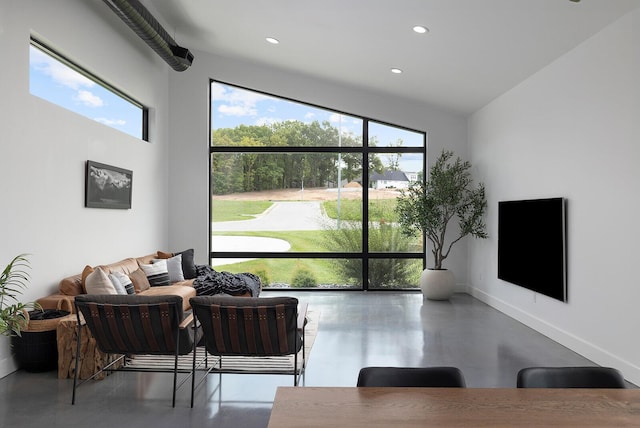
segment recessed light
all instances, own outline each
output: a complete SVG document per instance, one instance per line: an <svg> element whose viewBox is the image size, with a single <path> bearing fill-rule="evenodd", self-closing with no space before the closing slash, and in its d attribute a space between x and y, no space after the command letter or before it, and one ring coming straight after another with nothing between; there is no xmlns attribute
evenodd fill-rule
<svg viewBox="0 0 640 428"><path fill-rule="evenodd" d="M419 25L417 25L413 27L413 31L417 33L422 34L429 32L429 30L427 27Z"/></svg>
<svg viewBox="0 0 640 428"><path fill-rule="evenodd" d="M401 74L403 71L401 69L397 68L391 68L391 72L395 74Z"/></svg>
<svg viewBox="0 0 640 428"><path fill-rule="evenodd" d="M280 43L278 39L272 37L268 37L267 36L266 41L272 44L278 44Z"/></svg>

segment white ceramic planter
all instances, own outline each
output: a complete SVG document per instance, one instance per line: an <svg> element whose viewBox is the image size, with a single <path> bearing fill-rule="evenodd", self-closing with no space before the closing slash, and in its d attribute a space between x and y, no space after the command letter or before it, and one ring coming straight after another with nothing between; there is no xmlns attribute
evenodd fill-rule
<svg viewBox="0 0 640 428"><path fill-rule="evenodd" d="M453 295L455 284L455 279L453 274L451 271L444 269L439 270L429 269L425 269L422 273L420 279L420 285L423 295L423 299L436 300L448 300Z"/></svg>

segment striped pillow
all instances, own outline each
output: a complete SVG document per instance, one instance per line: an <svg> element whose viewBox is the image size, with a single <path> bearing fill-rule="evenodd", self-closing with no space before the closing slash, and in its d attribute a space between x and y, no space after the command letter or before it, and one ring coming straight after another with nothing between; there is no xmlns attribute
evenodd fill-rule
<svg viewBox="0 0 640 428"><path fill-rule="evenodd" d="M135 291L134 286L130 278L122 272L115 271L113 272L112 272L110 276L113 275L120 283L124 288L126 290L126 294L135 294Z"/></svg>
<svg viewBox="0 0 640 428"><path fill-rule="evenodd" d="M152 264L140 264L141 269L143 270L151 286L166 286L170 285L170 280L166 260L159 260Z"/></svg>

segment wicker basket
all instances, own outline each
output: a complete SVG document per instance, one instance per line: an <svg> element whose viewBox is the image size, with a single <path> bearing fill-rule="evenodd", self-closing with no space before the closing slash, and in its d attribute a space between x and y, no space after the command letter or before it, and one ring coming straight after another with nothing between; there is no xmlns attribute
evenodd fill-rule
<svg viewBox="0 0 640 428"><path fill-rule="evenodd" d="M28 321L27 327L21 331L21 336L16 336L11 338L12 345L14 354L19 368L23 369L30 372L42 372L56 369L58 361L57 340L57 328L58 324L62 318L70 313L72 308L70 299L63 299L58 302L57 309L41 310L32 311L31 314L25 310L25 317ZM38 314L38 318L44 319L34 319L34 314ZM65 304L68 310L62 309Z"/></svg>
<svg viewBox="0 0 640 428"><path fill-rule="evenodd" d="M30 312L24 311L27 322L27 327L22 331L31 332L38 332L54 330L55 331L61 318L69 314L73 311L72 302L68 299L62 299L58 301L57 309L47 309L32 311ZM62 309L66 304L66 310ZM38 317L34 317L34 313L38 315Z"/></svg>

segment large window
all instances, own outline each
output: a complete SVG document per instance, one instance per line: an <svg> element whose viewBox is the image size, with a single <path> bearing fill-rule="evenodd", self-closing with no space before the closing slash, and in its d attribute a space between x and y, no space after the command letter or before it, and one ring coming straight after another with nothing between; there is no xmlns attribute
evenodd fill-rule
<svg viewBox="0 0 640 428"><path fill-rule="evenodd" d="M30 48L30 93L88 118L119 130L140 139L148 140L147 124L148 110L141 104L119 90L79 66L44 44L32 38Z"/></svg>
<svg viewBox="0 0 640 428"><path fill-rule="evenodd" d="M423 237L409 238L402 234L396 220L395 207L397 195L413 181L423 179L426 150L426 134L213 81L211 87L211 263L216 269L234 272L251 272L260 276L266 288L298 287L303 288L397 289L416 288L425 262Z"/></svg>

